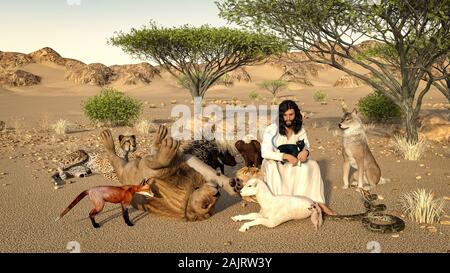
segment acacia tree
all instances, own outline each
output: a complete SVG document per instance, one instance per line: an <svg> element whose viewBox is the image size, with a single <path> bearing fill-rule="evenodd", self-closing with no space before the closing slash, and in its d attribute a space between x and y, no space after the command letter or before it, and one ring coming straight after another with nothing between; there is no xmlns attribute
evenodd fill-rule
<svg viewBox="0 0 450 273"><path fill-rule="evenodd" d="M273 98L275 98L279 92L286 88L288 85L289 84L285 81L281 80L266 80L258 84L259 87L268 91L273 95Z"/></svg>
<svg viewBox="0 0 450 273"><path fill-rule="evenodd" d="M450 2L437 0L304 0L222 0L216 2L221 16L242 26L271 31L288 41L293 48L303 51L310 61L326 64L343 71L363 81L393 100L403 110L408 142L418 142L417 121L423 98L433 83L443 77L428 77L425 88L418 85L429 73L433 64L440 58L449 52L450 46L449 26ZM397 59L381 58L369 54L358 44L367 39L371 39L386 45L385 49L391 49L395 52L383 52ZM356 64L353 68L344 65L345 60ZM401 75L396 75L395 71L399 71Z"/></svg>
<svg viewBox="0 0 450 273"><path fill-rule="evenodd" d="M128 33L119 32L109 40L112 45L119 46L127 53L138 58L152 60L159 64L177 78L182 80L185 87L189 89L192 97L203 97L209 88L225 74L242 66L255 64L274 54L280 54L288 50L287 44L283 41L272 35L222 27L218 28L207 26L195 27L187 25L175 28L158 27L153 21L149 27L144 27L140 29L133 29Z"/></svg>

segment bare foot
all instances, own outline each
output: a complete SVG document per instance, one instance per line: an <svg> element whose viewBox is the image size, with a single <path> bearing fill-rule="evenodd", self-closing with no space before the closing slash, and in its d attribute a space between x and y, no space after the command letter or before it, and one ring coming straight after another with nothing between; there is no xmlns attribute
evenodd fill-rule
<svg viewBox="0 0 450 273"><path fill-rule="evenodd" d="M337 215L338 214L324 204L323 203L319 203L319 205L322 210L325 214L333 216Z"/></svg>

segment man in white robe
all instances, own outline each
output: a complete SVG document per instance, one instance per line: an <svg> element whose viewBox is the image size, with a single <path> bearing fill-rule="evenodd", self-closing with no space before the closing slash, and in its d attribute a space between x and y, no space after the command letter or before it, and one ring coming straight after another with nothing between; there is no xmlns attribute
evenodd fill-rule
<svg viewBox="0 0 450 273"><path fill-rule="evenodd" d="M299 109L296 103L290 100L285 100L280 104L279 109L280 118L279 121L280 126L273 124L269 125L265 130L261 147L261 151L263 159L262 168L265 175L265 180L274 195L296 195L308 197L319 204L325 214L336 215L337 214L325 205L324 186L319 167L316 161L309 159L310 151L310 144L305 129L302 128L302 117ZM292 155L282 153L276 148L283 144L294 144L301 139L305 142L305 148L296 157Z"/></svg>

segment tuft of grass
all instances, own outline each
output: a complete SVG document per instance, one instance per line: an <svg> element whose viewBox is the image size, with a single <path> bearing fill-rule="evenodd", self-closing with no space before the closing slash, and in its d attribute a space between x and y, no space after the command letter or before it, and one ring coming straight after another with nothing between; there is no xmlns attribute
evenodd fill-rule
<svg viewBox="0 0 450 273"><path fill-rule="evenodd" d="M139 122L135 125L136 132L137 131L143 134L147 134L149 133L152 126L152 123L150 121L146 120L143 120Z"/></svg>
<svg viewBox="0 0 450 273"><path fill-rule="evenodd" d="M333 137L336 137L341 136L341 132L337 130L333 130L332 133Z"/></svg>
<svg viewBox="0 0 450 273"><path fill-rule="evenodd" d="M67 120L61 119L60 119L53 125L52 126L52 127L57 135L61 136L66 134L69 123Z"/></svg>
<svg viewBox="0 0 450 273"><path fill-rule="evenodd" d="M424 154L426 150L426 146L427 142L423 138L419 139L416 143L408 141L405 136L401 136L395 135L392 144L392 146L395 151L396 152L406 160L410 160L415 161L420 159Z"/></svg>
<svg viewBox="0 0 450 273"><path fill-rule="evenodd" d="M441 216L444 212L444 199L434 199L434 194L430 191L428 192L424 189L418 189L418 190L408 193L402 195L400 200L400 204L402 208L404 214L408 216L409 219L419 223L433 224L434 223L439 222Z"/></svg>
<svg viewBox="0 0 450 273"><path fill-rule="evenodd" d="M376 124L372 123L368 123L363 125L364 131L370 131L375 129L376 128Z"/></svg>

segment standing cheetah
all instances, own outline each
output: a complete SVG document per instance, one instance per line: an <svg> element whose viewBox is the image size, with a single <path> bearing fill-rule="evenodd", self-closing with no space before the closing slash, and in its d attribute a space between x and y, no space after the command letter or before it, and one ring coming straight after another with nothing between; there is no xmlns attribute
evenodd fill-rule
<svg viewBox="0 0 450 273"><path fill-rule="evenodd" d="M102 152L87 152L84 150L77 150L64 157L59 164L58 171L51 176L55 186L62 186L69 177L84 177L94 173L102 174L105 177L110 180L118 181L116 174L106 155ZM116 154L128 162L129 158L129 152L136 152L136 137L133 135L119 135L119 148L116 149Z"/></svg>

